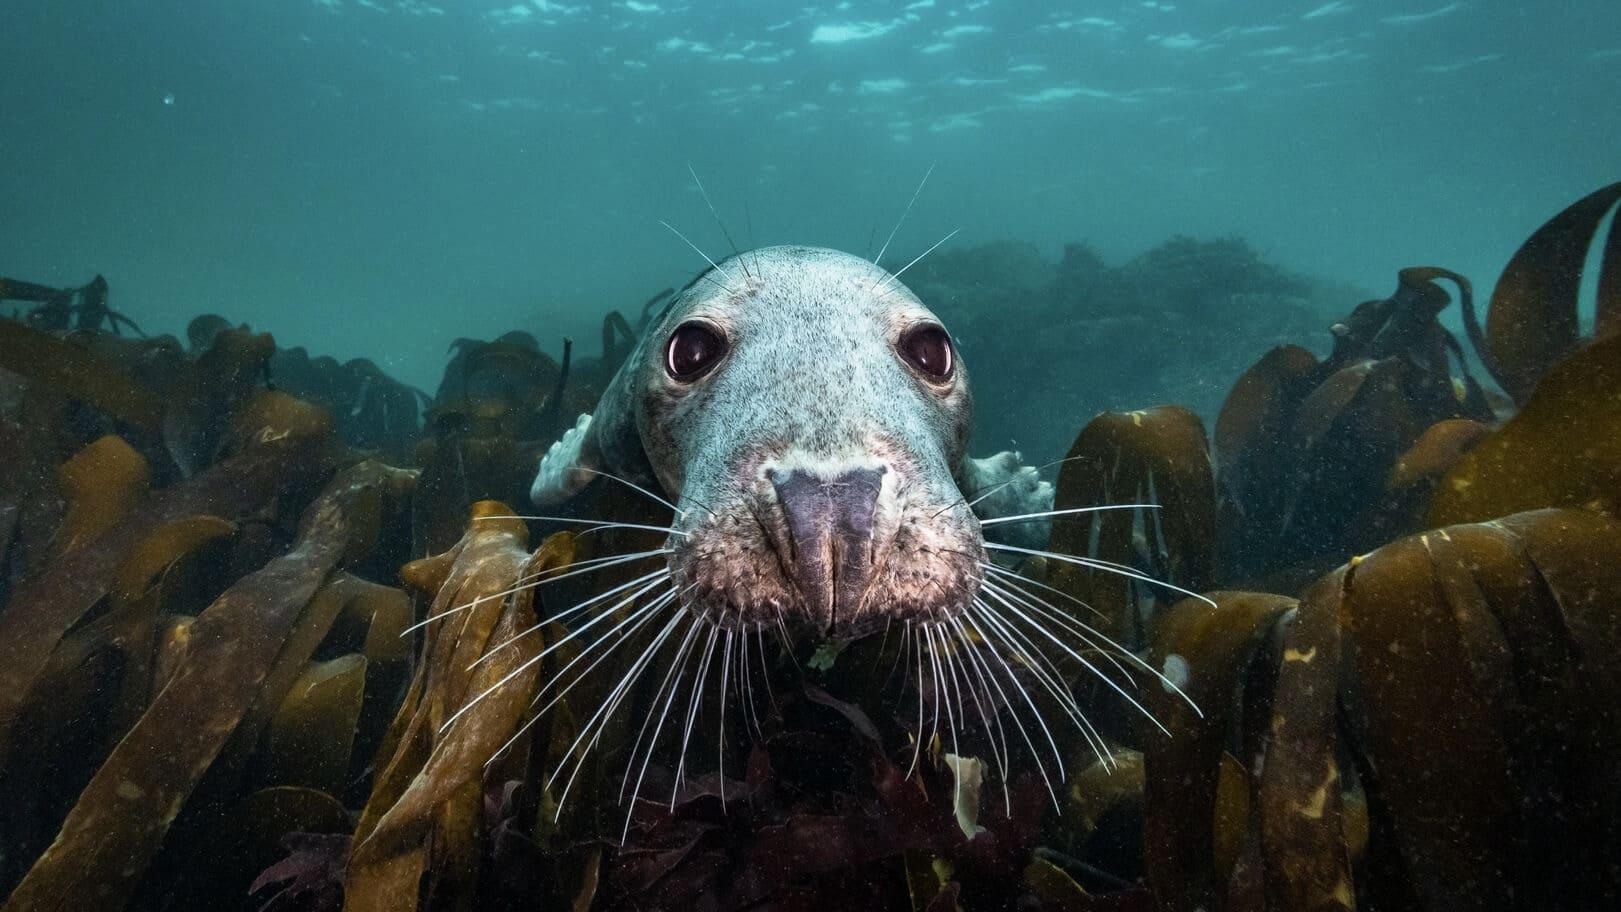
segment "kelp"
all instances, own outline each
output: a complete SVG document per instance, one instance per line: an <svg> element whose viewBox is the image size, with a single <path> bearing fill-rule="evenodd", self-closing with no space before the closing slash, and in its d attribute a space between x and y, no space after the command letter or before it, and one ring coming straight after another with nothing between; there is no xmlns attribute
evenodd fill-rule
<svg viewBox="0 0 1621 912"><path fill-rule="evenodd" d="M1561 212L1529 237L1510 260L1494 289L1483 332L1471 308L1464 311L1472 343L1498 383L1519 403L1525 403L1546 371L1581 347L1583 338L1578 306L1585 264L1606 215L1621 201L1621 182L1596 190ZM1601 339L1621 328L1621 232L1610 230L1600 262L1594 332Z"/></svg>
<svg viewBox="0 0 1621 912"><path fill-rule="evenodd" d="M1466 453L1440 481L1427 515L1431 526L1480 520L1544 506L1578 506L1596 502L1612 512L1621 509L1621 376L1621 336L1612 336L1592 343L1546 371L1521 408L1509 421Z"/></svg>
<svg viewBox="0 0 1621 912"><path fill-rule="evenodd" d="M413 584L439 592L428 617L462 609L428 626L417 674L386 740L393 746L361 818L349 864L345 909L417 909L421 889L441 903L468 902L476 889L478 820L483 798L483 769L521 725L538 672L531 660L545 644L541 635L517 636L534 626L533 588L512 589L522 576L568 565L573 550L566 533L547 540L532 558L526 550L527 532L503 503L483 502L474 507L465 536L451 551L410 565L404 573Z"/></svg>
<svg viewBox="0 0 1621 912"><path fill-rule="evenodd" d="M1215 434L1221 526L1225 534L1220 564L1228 579L1250 579L1291 566L1300 567L1284 585L1297 585L1349 550L1353 542L1377 542L1418 528L1418 499L1393 486L1395 466L1436 423L1459 420L1483 423L1495 419L1484 392L1463 365L1461 346L1436 318L1451 300L1437 280L1455 283L1461 301L1472 300L1469 281L1444 269L1425 267L1400 270L1397 289L1388 299L1366 302L1333 328L1336 345L1321 363L1304 350L1287 345L1268 354L1237 381L1218 415Z"/></svg>
<svg viewBox="0 0 1621 912"><path fill-rule="evenodd" d="M284 640L324 578L352 545L348 511L356 499L379 496L381 468L364 464L339 475L305 515L294 549L232 586L190 626L190 644L173 678L92 778L52 846L43 853L3 906L7 912L64 907L117 906L128 896L197 782L224 746L280 651Z"/></svg>
<svg viewBox="0 0 1621 912"><path fill-rule="evenodd" d="M1150 882L1163 908L1215 908L1230 870L1231 852L1218 852L1222 762L1231 742L1240 740L1241 712L1234 699L1256 666L1270 659L1265 643L1278 620L1294 608L1294 600L1283 596L1237 592L1211 592L1216 609L1192 598L1178 602L1160 620L1150 661L1186 693L1193 705L1163 687L1149 687L1144 694L1148 707L1171 733L1169 737L1148 739L1144 749L1145 797L1144 855ZM1229 863L1221 865L1219 855L1226 855Z"/></svg>
<svg viewBox="0 0 1621 912"><path fill-rule="evenodd" d="M1177 736L1148 744L1147 826L1149 877L1162 908L1379 908L1580 909L1600 907L1621 893L1617 850L1621 779L1609 760L1617 749L1615 688L1621 685L1621 626L1600 595L1621 584L1621 524L1579 510L1541 510L1488 523L1451 526L1402 539L1347 564L1312 585L1295 608L1276 596L1220 592L1215 610L1189 599L1163 617L1153 660L1187 668L1184 685L1206 711L1198 717L1160 694L1151 699ZM1249 769L1249 835L1236 867L1216 862L1214 819L1227 744L1255 751L1238 769Z"/></svg>
<svg viewBox="0 0 1621 912"><path fill-rule="evenodd" d="M140 383L122 366L69 339L61 338L15 321L0 319L0 367L56 391L86 403L116 420L144 428L157 428L166 408L162 396Z"/></svg>
<svg viewBox="0 0 1621 912"><path fill-rule="evenodd" d="M32 302L39 305L29 310L25 318L27 324L49 331L98 331L104 328L115 335L127 326L137 335L144 335L134 321L109 308L109 284L103 276L98 274L86 286L57 288L15 279L0 278L0 301L13 300Z"/></svg>
<svg viewBox="0 0 1621 912"><path fill-rule="evenodd" d="M150 480L150 469L142 456L119 437L108 434L86 447L57 469L58 483L68 501L67 510L58 533L62 550L70 550L96 538L125 516L148 491Z"/></svg>
<svg viewBox="0 0 1621 912"><path fill-rule="evenodd" d="M321 471L320 441L288 437L248 449L183 483L153 492L130 516L90 544L73 550L31 579L24 581L11 597L11 608L0 615L0 762L10 750L16 713L33 688L34 680L60 637L107 593L122 562L145 538L171 522L202 513L228 519L257 509L291 482L306 482Z"/></svg>
<svg viewBox="0 0 1621 912"><path fill-rule="evenodd" d="M1190 411L1176 407L1160 407L1127 413L1102 413L1080 432L1059 473L1054 506L1058 511L1102 504L1158 503L1161 509L1149 511L1118 510L1055 517L1051 547L1059 553L1088 556L1122 565L1143 566L1150 574L1197 591L1210 585L1215 537L1214 487L1203 425ZM1048 580L1058 588L1088 604L1109 618L1109 635L1130 645L1144 641L1138 610L1137 586L1131 579L1055 561L1047 566Z"/></svg>

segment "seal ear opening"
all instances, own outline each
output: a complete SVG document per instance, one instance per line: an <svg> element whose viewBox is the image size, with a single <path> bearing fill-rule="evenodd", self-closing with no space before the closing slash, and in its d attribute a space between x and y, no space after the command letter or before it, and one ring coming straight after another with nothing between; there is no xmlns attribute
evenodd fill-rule
<svg viewBox="0 0 1621 912"><path fill-rule="evenodd" d="M602 458L592 414L582 414L562 438L553 444L542 458L530 491L530 499L536 506L550 506L566 501L581 492L602 470Z"/></svg>

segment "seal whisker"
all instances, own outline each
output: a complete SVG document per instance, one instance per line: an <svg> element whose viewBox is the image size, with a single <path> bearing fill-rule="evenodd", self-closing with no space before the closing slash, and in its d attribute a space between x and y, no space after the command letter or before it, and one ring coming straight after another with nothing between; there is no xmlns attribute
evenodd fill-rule
<svg viewBox="0 0 1621 912"><path fill-rule="evenodd" d="M696 617L691 615L677 615L689 618L691 622L687 632L679 644L664 678L652 698L654 706L664 696L668 687L670 691L666 704L674 699L675 688L669 688L673 677L679 685L678 668L683 670L679 673L684 676L685 658L698 631L702 626ZM629 786L631 770L635 767L636 756L653 720L653 716L649 714L644 720L636 741L633 745L625 776L623 780L618 800L623 803L626 790ZM654 745L657 740L657 730L654 732ZM649 755L654 746L649 744ZM632 806L635 799L633 795ZM643 769L645 775L645 763Z"/></svg>
<svg viewBox="0 0 1621 912"><path fill-rule="evenodd" d="M761 675L762 682L765 686L773 713L780 716L780 710L777 705L774 696L774 691L770 682L770 668L765 651L765 629L762 623L757 629L757 641L762 670ZM756 726L758 732L758 723L756 719Z"/></svg>
<svg viewBox="0 0 1621 912"><path fill-rule="evenodd" d="M986 602L975 600L980 615L990 628L1000 636L1004 644L1030 669L1031 673L1082 733L1088 744L1105 768L1110 768L1111 762L1101 735L1082 710L1071 691L1057 672L1050 658L1022 633L1003 618Z"/></svg>
<svg viewBox="0 0 1621 912"><path fill-rule="evenodd" d="M1061 509L1006 516L1001 516L980 520L981 527L1013 522L1031 521L1037 519L1075 514L1086 514L1116 510L1135 509L1161 509L1161 505L1148 503L1139 504L1133 503Z"/></svg>
<svg viewBox="0 0 1621 912"><path fill-rule="evenodd" d="M537 703L546 690L562 680L563 676L572 666L586 657L601 643L618 633L618 638L589 665L581 671L547 703L532 714L511 738L486 761L486 768L508 750L536 723L571 690L586 678L592 670L624 643L629 641L640 629L657 616L657 610L673 598L673 591L660 597L627 618L620 624L586 647L574 658L537 689L530 705ZM629 629L619 634L620 629L632 621L636 622Z"/></svg>
<svg viewBox="0 0 1621 912"><path fill-rule="evenodd" d="M599 740L608 720L612 717L641 676L651 664L658 651L683 619L684 615L677 613L665 626L638 658L624 677L603 701L601 706L582 728L579 734L560 759L558 767L546 781L547 788L551 785L572 753L587 733L595 732L579 754L554 814L554 821L559 819L564 802L591 749Z"/></svg>
<svg viewBox="0 0 1621 912"><path fill-rule="evenodd" d="M664 701L654 728L654 735L648 746L631 795L621 839L622 844L628 837L628 832L643 781L661 730L679 687L680 680L685 674L686 665L692 654L690 647L697 631L702 625L694 618L677 654L671 663L671 672L675 671L679 663L680 670ZM634 749L630 759L631 765L635 763ZM630 767L627 767L626 779L628 783ZM622 783L621 798L623 802L624 783ZM638 736L637 747L642 742ZM644 722L643 733L648 723ZM668 672L665 683L669 683ZM656 692L654 699L659 698ZM661 684L660 692L664 691Z"/></svg>
<svg viewBox="0 0 1621 912"><path fill-rule="evenodd" d="M548 571L542 571L532 575L519 577L519 584L500 592L478 597L472 601L429 616L404 629L399 636L403 637L436 621L474 607L485 602L505 597L530 588L580 573L584 573L614 565L608 561L626 563L652 555L667 552L662 549L656 551L642 552L635 555L617 556L599 559L601 565L579 569L547 580L533 581L538 576Z"/></svg>
<svg viewBox="0 0 1621 912"><path fill-rule="evenodd" d="M580 518L545 515L505 515L503 516L481 516L474 519L498 519L536 521L546 521L562 523L586 525L594 527L591 531L601 531L613 529L635 529L661 532L685 537L688 533L670 527L645 524L613 522Z"/></svg>
<svg viewBox="0 0 1621 912"><path fill-rule="evenodd" d="M969 726L967 704L970 700L980 717L993 758L1000 764L999 749L984 705L964 666L966 659L959 654L958 644L953 642L948 625L943 622L937 625L939 635L946 648L944 654L946 666L953 689L957 695L959 723L965 731ZM968 694L965 700L964 691Z"/></svg>
<svg viewBox="0 0 1621 912"><path fill-rule="evenodd" d="M544 649L535 659L541 658L605 618L610 617L614 611L631 603L669 577L670 573L667 568L660 568L649 573L555 613L513 636L495 648L487 651L467 667L471 670L522 638L542 629L547 625L612 597L617 593L646 582L644 586L596 617L570 632L564 637Z"/></svg>
<svg viewBox="0 0 1621 912"><path fill-rule="evenodd" d="M532 705L540 700L546 691L561 681L565 673L574 665L585 658L603 642L616 634L627 624L633 625L619 635L617 640L581 671L565 686L560 688L550 701L536 712L536 716L543 715L564 697L622 644L630 639L644 626L658 615L658 611L667 605L676 596L673 588L627 617L612 629L584 648L573 658L537 689Z"/></svg>
<svg viewBox="0 0 1621 912"><path fill-rule="evenodd" d="M876 257L872 261L875 266L881 266L881 261L891 242L911 211L923 188L935 168L935 163L931 163L925 174L919 183L903 212L881 247ZM876 282L869 290L877 289Z"/></svg>
<svg viewBox="0 0 1621 912"><path fill-rule="evenodd" d="M1062 755L1038 708L1007 663L978 622L971 614L963 614L962 619L972 626L997 662L1009 684L1018 691L1036 721L1041 727L1052 750L1060 781L1065 777ZM990 679L1004 702L1009 706L1009 713L1034 759L1056 810L1062 809L1051 779L1041 758L1041 753L1037 748L1024 723L1007 694L993 674Z"/></svg>
<svg viewBox="0 0 1621 912"><path fill-rule="evenodd" d="M930 625L924 624L921 628L924 635L929 657L931 672L931 697L930 701L932 710L931 735L929 741L930 749L933 750L938 740L941 697L941 685L939 661L934 642Z"/></svg>
<svg viewBox="0 0 1621 912"><path fill-rule="evenodd" d="M962 710L960 690L956 687L949 656L949 645L944 642L943 630L934 624L931 630L931 640L936 633L940 635L940 648L935 651L947 674L942 675L946 688L945 708L947 713L948 729L952 745L952 754L957 757L960 765L962 756L958 740L958 720ZM959 771L954 771L954 796L953 807L961 806L961 791L962 777ZM953 711L952 700L954 695L957 702L956 712Z"/></svg>
<svg viewBox="0 0 1621 912"><path fill-rule="evenodd" d="M1107 621L1108 617L1090 604L1050 585L1023 575L990 562L980 561L979 566L1023 591L1022 584L1028 584L1056 594L1074 603L1102 620Z"/></svg>
<svg viewBox="0 0 1621 912"><path fill-rule="evenodd" d="M1023 589L1018 583L1026 582L1050 589L1057 594L1068 597L1102 617L1101 612L1061 591L1002 569L996 568L1000 573L1009 577L1009 585L1028 600L1023 603L1060 624L1068 627L1084 642L1108 656L1110 652L1098 646L1096 641L1101 641L1122 658L1152 675L1163 685L1170 689L1186 702L1195 713L1202 717L1202 712L1194 700L1181 690L1177 684L1136 654L1101 631L1060 610L1054 605Z"/></svg>
<svg viewBox="0 0 1621 912"><path fill-rule="evenodd" d="M1044 625L1038 622L1012 602L993 591L992 595L1015 617L1025 621L1029 626L1043 635L1123 698L1166 735L1170 736L1170 731L1145 707L1133 696L1110 676L1055 635ZM1115 667L1125 673L1125 670L1115 663Z"/></svg>
<svg viewBox="0 0 1621 912"><path fill-rule="evenodd" d="M1100 646L1086 631L1091 629L1081 625L1081 629L1077 630L1066 616L1054 618L1041 611L1024 591L999 586L989 580L982 580L982 586L985 591L996 595L998 600L1011 599L1051 620L1063 630L1073 634L1087 647L1095 650L1102 656L1129 681L1135 686L1137 682L1133 675L1119 663L1111 651Z"/></svg>
<svg viewBox="0 0 1621 912"><path fill-rule="evenodd" d="M789 633L781 607L776 608L777 633L783 649L798 670L802 671L793 648L792 638Z"/></svg>
<svg viewBox="0 0 1621 912"><path fill-rule="evenodd" d="M752 722L753 734L763 741L763 733L759 723L757 706L752 686L752 673L750 665L751 660L748 645L749 630L745 626L740 632L738 653L739 671L739 680L737 686L740 692L740 696L748 711L745 722Z"/></svg>
<svg viewBox="0 0 1621 912"><path fill-rule="evenodd" d="M524 662L461 707L440 726L439 733L445 732L457 721L480 702L504 686L520 674L542 661L545 656L601 620L612 616L612 610L608 610ZM542 622L516 635L468 666L469 671L492 655L510 645L518 639L544 627L547 622ZM655 586L667 576L667 571L659 571L660 577L617 604L615 609L629 603Z"/></svg>
<svg viewBox="0 0 1621 912"><path fill-rule="evenodd" d="M1102 738L1082 709L1050 658L1024 634L1009 623L987 603L976 599L976 607L986 624L1030 671L1032 675L1082 733L1090 747L1107 768L1110 764Z"/></svg>
<svg viewBox="0 0 1621 912"><path fill-rule="evenodd" d="M1214 601L1203 595L1193 591L1139 572L1125 565L1100 559L1025 548L999 543L985 542L985 548L1043 557L1107 572L1162 587L1171 591L1194 598L1205 603L1212 608L1218 607Z"/></svg>
<svg viewBox="0 0 1621 912"><path fill-rule="evenodd" d="M404 629L399 636L405 636L436 621L492 600L505 597L527 589L565 578L647 558L656 555L669 553L668 549L656 549L624 555L616 555L584 561L558 568L550 568L517 578L518 584L505 590L476 598L472 601L429 616ZM539 580L542 575L566 569L570 571L547 579Z"/></svg>
<svg viewBox="0 0 1621 912"><path fill-rule="evenodd" d="M1046 653L1026 637L1021 640L1009 639L1010 645L1016 645L1019 659L1030 665L1032 673L1045 676L1048 680L1061 683L1063 679L1063 673ZM1005 618L992 607L988 602L976 597L976 604L989 619L998 622L998 627L1005 622ZM1055 693L1054 696L1064 702L1067 711L1079 712L1079 706L1068 687L1061 687L1062 697ZM1015 638L1022 637L1022 631L1009 627L1008 630Z"/></svg>
<svg viewBox="0 0 1621 912"><path fill-rule="evenodd" d="M669 508L679 516L684 516L686 512L678 507L674 503L642 486L628 480L619 475L584 466L573 466L574 470L580 471L614 480L644 495L658 503ZM714 511L710 510L712 516Z"/></svg>
<svg viewBox="0 0 1621 912"><path fill-rule="evenodd" d="M726 276L728 282L736 283L735 277L720 266L701 249L667 221L660 218L659 222L696 252L715 270ZM726 290L731 294L736 292L727 286Z"/></svg>
<svg viewBox="0 0 1621 912"><path fill-rule="evenodd" d="M677 795L684 781L685 761L694 722L701 708L703 694L720 628L714 625L709 625L709 635L703 656L696 671L689 699L689 707L685 724L671 793L670 810L673 812Z"/></svg>
<svg viewBox="0 0 1621 912"><path fill-rule="evenodd" d="M747 261L741 257L736 244L719 214L690 162L686 164L693 180L728 244L734 257L738 259L746 277L752 277L749 272Z"/></svg>
<svg viewBox="0 0 1621 912"><path fill-rule="evenodd" d="M719 720L717 728L718 751L718 775L720 797L723 813L725 809L725 775L724 771L725 753L725 717L728 694L728 681L732 658L733 632L728 628L726 635L721 676Z"/></svg>
<svg viewBox="0 0 1621 912"><path fill-rule="evenodd" d="M883 689L887 689L894 678L897 670L901 667L910 650L911 627L909 623L903 625L903 633L896 651L895 659L885 679Z"/></svg>
<svg viewBox="0 0 1621 912"><path fill-rule="evenodd" d="M970 509L998 491L1018 482L1020 478L1016 477L997 483L982 491L976 491L972 500L968 500L968 495L960 492L959 498L943 507L930 516L934 518L965 501L966 505ZM1052 461L1033 468L1034 473L1039 473L1054 466L1069 462L1094 457L1084 456L1075 456Z"/></svg>
<svg viewBox="0 0 1621 912"><path fill-rule="evenodd" d="M922 666L922 648L920 643L916 651L916 659L915 664L917 673L918 719L914 742L914 753L906 775L909 780L915 770L918 762L923 741L922 737L924 714ZM907 621L909 632L912 623Z"/></svg>
<svg viewBox="0 0 1621 912"><path fill-rule="evenodd" d="M1000 750L996 755L999 763L1001 783L1004 794L1006 814L1011 815L1011 804L1009 774L1011 758L1000 706L990 695L991 688L988 679L988 670L984 668L977 649L967 634L959 618L953 618L950 623L963 647L963 655L968 666L979 680L980 690L990 708L990 715L996 726L992 734L990 722L986 722L987 732L994 749L999 738ZM984 712L982 704L981 713L983 718ZM977 695L976 704L980 701Z"/></svg>
<svg viewBox="0 0 1621 912"><path fill-rule="evenodd" d="M953 230L907 264L899 270L885 277L876 290L881 290L883 285L898 281L900 275L902 274L957 234L962 229L958 228Z"/></svg>

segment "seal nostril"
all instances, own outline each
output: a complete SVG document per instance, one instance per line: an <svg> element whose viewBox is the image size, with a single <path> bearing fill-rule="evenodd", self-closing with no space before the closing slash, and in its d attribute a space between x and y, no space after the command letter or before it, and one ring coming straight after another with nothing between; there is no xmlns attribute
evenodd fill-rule
<svg viewBox="0 0 1621 912"><path fill-rule="evenodd" d="M769 475L785 522L790 553L783 558L786 571L803 598L812 621L825 630L831 628L839 616L854 613L867 587L873 564L872 551L877 505L885 468L853 469L828 478L798 469Z"/></svg>

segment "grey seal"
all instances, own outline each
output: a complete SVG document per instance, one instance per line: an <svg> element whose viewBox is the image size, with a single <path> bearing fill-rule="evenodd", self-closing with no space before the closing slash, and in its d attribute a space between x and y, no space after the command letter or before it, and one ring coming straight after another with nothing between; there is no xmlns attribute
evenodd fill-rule
<svg viewBox="0 0 1621 912"><path fill-rule="evenodd" d="M1051 510L1053 489L1009 451L983 460L967 456L972 402L968 371L941 321L894 275L864 259L827 248L781 246L748 251L714 264L684 289L648 327L590 415L585 415L543 456L530 495L539 506L563 502L607 474L661 493L676 507L668 543L669 572L685 609L717 627L753 629L780 621L828 639L854 639L889 621L949 621L964 613L980 589L986 554L982 517ZM1047 519L996 527L1026 542L1044 537Z"/></svg>

